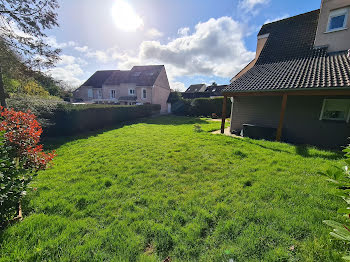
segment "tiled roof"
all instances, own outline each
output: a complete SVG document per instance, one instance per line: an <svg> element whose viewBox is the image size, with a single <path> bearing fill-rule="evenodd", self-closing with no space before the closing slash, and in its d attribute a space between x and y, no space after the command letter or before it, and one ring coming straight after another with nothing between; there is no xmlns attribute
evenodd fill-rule
<svg viewBox="0 0 350 262"><path fill-rule="evenodd" d="M230 86L222 92L248 91L260 91L303 88L339 88L350 87L350 61L347 57L345 52L338 54L300 58L293 59L265 64L256 65L241 77L233 82Z"/></svg>
<svg viewBox="0 0 350 262"><path fill-rule="evenodd" d="M205 91L205 88L203 88L207 86L204 84L195 84L193 85L192 85L184 92L188 93L203 92Z"/></svg>
<svg viewBox="0 0 350 262"><path fill-rule="evenodd" d="M217 95L221 95L222 90L226 88L228 86L226 85L218 85L216 86L208 86L205 91L206 92L212 93L216 95L217 93Z"/></svg>
<svg viewBox="0 0 350 262"><path fill-rule="evenodd" d="M268 39L260 55L256 64L242 76L230 84L223 92L267 91L291 89L330 88L343 88L350 87L350 61L346 55L346 51L335 53L327 53L327 48L323 48L315 49L313 46L318 23L319 10L311 12L265 25L260 30L259 35L269 34Z"/></svg>
<svg viewBox="0 0 350 262"><path fill-rule="evenodd" d="M161 71L164 67L163 65L158 65L154 66L135 66L129 71L117 71L112 74L106 81L104 84L107 85L118 85L121 83L134 83L138 86L153 86Z"/></svg>
<svg viewBox="0 0 350 262"><path fill-rule="evenodd" d="M260 36L265 34L269 34L268 39L260 55L256 64L262 64L299 57L304 57L310 55L310 50L312 53L316 33L319 15L319 10L315 10L315 11L292 17L264 25L261 29L258 35Z"/></svg>
<svg viewBox="0 0 350 262"><path fill-rule="evenodd" d="M153 65L149 66L135 66L130 70L124 71L118 70L98 71L91 76L82 86L92 86L96 88L102 88L102 85L118 85L122 83L134 83L138 86L153 86L161 71L165 67L162 65Z"/></svg>
<svg viewBox="0 0 350 262"><path fill-rule="evenodd" d="M106 79L110 77L116 70L108 70L104 71L98 71L93 74L82 86L91 86L95 88L102 88L103 83L107 80Z"/></svg>

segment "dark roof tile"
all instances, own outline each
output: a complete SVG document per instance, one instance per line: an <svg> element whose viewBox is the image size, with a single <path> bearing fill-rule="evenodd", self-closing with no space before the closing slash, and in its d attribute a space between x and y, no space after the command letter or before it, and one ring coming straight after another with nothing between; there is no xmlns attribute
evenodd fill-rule
<svg viewBox="0 0 350 262"><path fill-rule="evenodd" d="M311 12L264 25L260 30L259 35L269 34L268 39L260 55L256 64L242 76L231 83L223 92L262 91L288 89L323 88L333 88L350 87L350 62L346 55L346 52L327 53L327 47L319 48L314 48L314 43L319 15L319 9Z"/></svg>

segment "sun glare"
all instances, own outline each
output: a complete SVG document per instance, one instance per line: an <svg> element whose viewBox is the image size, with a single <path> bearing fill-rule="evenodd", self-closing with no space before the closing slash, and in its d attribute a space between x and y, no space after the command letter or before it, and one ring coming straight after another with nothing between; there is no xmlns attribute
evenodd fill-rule
<svg viewBox="0 0 350 262"><path fill-rule="evenodd" d="M124 31L130 32L135 31L141 27L142 27L143 23L143 21L141 17L136 13L130 4L123 0L117 0L114 5L112 9L112 15L115 23L118 28Z"/></svg>

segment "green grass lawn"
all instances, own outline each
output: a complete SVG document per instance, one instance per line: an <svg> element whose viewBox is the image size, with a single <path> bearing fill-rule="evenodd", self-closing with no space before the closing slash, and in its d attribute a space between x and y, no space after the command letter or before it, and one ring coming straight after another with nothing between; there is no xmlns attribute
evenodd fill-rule
<svg viewBox="0 0 350 262"><path fill-rule="evenodd" d="M82 138L69 141L58 146L54 168L38 173L24 202L25 219L7 228L0 234L0 261L162 261L169 255L173 261L275 261L341 261L339 250L344 250L343 244L332 240L329 234L330 229L321 222L325 219L334 218L337 208L343 205L342 200L332 196L333 190L317 172L326 170L329 165L342 165L342 155L337 153L279 143L235 138L211 134L207 132L220 128L220 122L208 122L202 119L179 117L160 117ZM194 124L199 124L204 132L194 132Z"/></svg>

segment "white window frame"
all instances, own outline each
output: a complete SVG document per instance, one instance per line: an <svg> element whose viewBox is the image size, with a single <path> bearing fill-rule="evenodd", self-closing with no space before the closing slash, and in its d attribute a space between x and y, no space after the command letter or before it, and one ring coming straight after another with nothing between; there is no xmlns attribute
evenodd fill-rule
<svg viewBox="0 0 350 262"><path fill-rule="evenodd" d="M323 102L322 108L319 120L323 120L336 121L346 121L344 122L349 123L350 121L350 99L324 99ZM348 110L347 115L345 115L345 119L338 119L326 118L324 117L324 113L326 105L326 102L330 100L335 100L348 101L349 105L349 109Z"/></svg>
<svg viewBox="0 0 350 262"><path fill-rule="evenodd" d="M136 90L132 88L128 89L128 95L131 96L135 96L136 94Z"/></svg>
<svg viewBox="0 0 350 262"><path fill-rule="evenodd" d="M147 89L146 88L142 88L141 93L141 99L146 100L147 98ZM144 91L146 91L146 97L144 97Z"/></svg>
<svg viewBox="0 0 350 262"><path fill-rule="evenodd" d="M347 29L347 25L349 13L349 8L341 8L343 9L339 9L331 11L329 16L328 21L326 33L334 32L343 30ZM330 29L331 23L332 18L340 16L343 16L341 15L345 15L344 23L342 27L340 28Z"/></svg>
<svg viewBox="0 0 350 262"><path fill-rule="evenodd" d="M89 99L93 99L93 89L91 88L89 88L87 92L88 93L88 97Z"/></svg>
<svg viewBox="0 0 350 262"><path fill-rule="evenodd" d="M111 91L110 89L110 98L112 99L116 99L116 90L112 89Z"/></svg>

